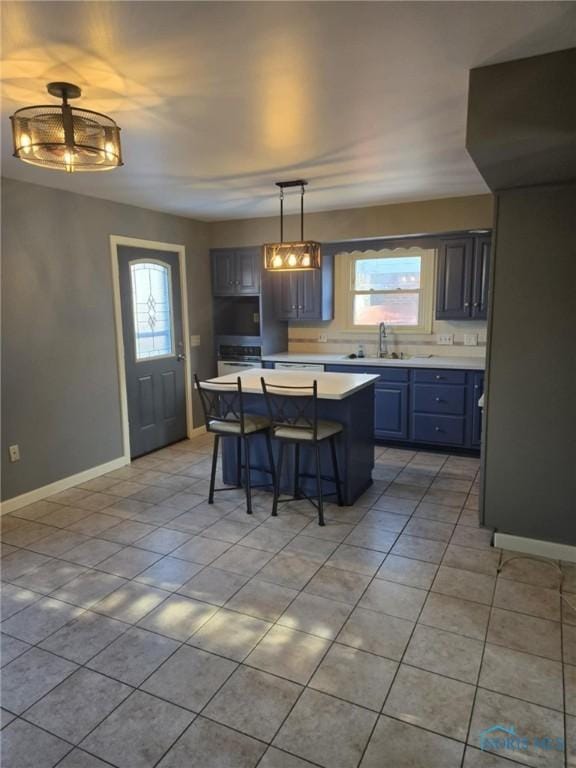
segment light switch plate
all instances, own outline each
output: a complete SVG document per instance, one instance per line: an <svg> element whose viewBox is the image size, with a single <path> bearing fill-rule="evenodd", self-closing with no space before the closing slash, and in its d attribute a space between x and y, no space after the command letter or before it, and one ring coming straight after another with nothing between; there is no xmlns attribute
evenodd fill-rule
<svg viewBox="0 0 576 768"><path fill-rule="evenodd" d="M326 334L320 334L317 339L318 343L327 343L328 338Z"/></svg>
<svg viewBox="0 0 576 768"><path fill-rule="evenodd" d="M437 343L440 345L453 345L453 338L454 340L453 334L438 334L437 339Z"/></svg>
<svg viewBox="0 0 576 768"><path fill-rule="evenodd" d="M9 454L10 462L14 463L20 460L20 452L19 445L16 444L14 445L9 446Z"/></svg>
<svg viewBox="0 0 576 768"><path fill-rule="evenodd" d="M190 338L190 346L193 347L199 347L200 345L200 335L191 335Z"/></svg>
<svg viewBox="0 0 576 768"><path fill-rule="evenodd" d="M464 345L467 346L477 346L478 344L478 334L474 333L469 333L471 334L464 334Z"/></svg>

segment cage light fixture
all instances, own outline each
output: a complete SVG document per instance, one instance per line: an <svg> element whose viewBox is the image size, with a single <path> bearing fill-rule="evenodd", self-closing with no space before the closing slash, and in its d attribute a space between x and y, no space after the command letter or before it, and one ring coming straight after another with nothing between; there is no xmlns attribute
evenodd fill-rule
<svg viewBox="0 0 576 768"><path fill-rule="evenodd" d="M120 129L114 120L107 115L83 108L71 107L68 102L81 96L81 89L72 83L53 82L46 86L49 94L62 100L61 104L42 105L27 107L17 110L10 118L12 123L14 156L28 164L70 172L111 170L123 165L120 140Z"/></svg>
<svg viewBox="0 0 576 768"><path fill-rule="evenodd" d="M320 244L314 241L304 240L304 200L305 188L308 182L304 180L277 182L276 186L280 187L280 242L264 244L264 263L265 269L273 272L292 271L303 271L319 269L321 265L321 257ZM284 242L283 238L284 232L284 189L293 187L300 187L300 220L301 226L300 241L290 242Z"/></svg>

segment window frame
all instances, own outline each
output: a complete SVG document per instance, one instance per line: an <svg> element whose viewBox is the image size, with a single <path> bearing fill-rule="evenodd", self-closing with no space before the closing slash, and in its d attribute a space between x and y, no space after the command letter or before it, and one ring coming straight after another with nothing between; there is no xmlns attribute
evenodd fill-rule
<svg viewBox="0 0 576 768"><path fill-rule="evenodd" d="M386 248L377 250L355 251L340 255L344 257L345 267L343 278L343 296L345 307L345 331L354 333L371 332L377 333L378 324L354 324L354 296L361 295L396 293L396 291L374 290L355 290L356 262L361 260L402 258L407 257L420 257L421 261L420 282L420 289L401 291L403 293L418 293L420 298L419 303L418 321L417 325L389 325L390 333L397 334L418 334L431 333L433 318L434 280L436 256L436 248L407 247L409 248Z"/></svg>
<svg viewBox="0 0 576 768"><path fill-rule="evenodd" d="M134 336L133 352L135 364L139 364L173 358L177 357L176 348L173 295L172 284L172 266L166 262L160 259L148 258L139 258L128 261L130 280L130 285L132 312L132 324ZM170 328L171 350L169 354L166 354L143 357L138 357L138 337L136 323L136 313L132 266L139 264L153 264L161 267L167 270L168 291L170 318Z"/></svg>

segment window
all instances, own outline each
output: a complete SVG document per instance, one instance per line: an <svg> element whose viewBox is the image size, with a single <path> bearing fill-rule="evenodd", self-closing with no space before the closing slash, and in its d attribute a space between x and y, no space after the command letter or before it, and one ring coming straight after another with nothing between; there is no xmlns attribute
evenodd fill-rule
<svg viewBox="0 0 576 768"><path fill-rule="evenodd" d="M130 265L136 360L144 360L173 355L173 331L170 266L156 262L133 261Z"/></svg>
<svg viewBox="0 0 576 768"><path fill-rule="evenodd" d="M352 329L371 328L383 321L395 331L429 332L431 327L434 251L411 248L357 253L351 254L348 311L348 327Z"/></svg>

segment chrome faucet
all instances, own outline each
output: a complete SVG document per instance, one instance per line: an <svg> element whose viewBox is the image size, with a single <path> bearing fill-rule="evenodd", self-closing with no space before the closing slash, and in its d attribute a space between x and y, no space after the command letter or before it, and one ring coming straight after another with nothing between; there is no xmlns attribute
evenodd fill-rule
<svg viewBox="0 0 576 768"><path fill-rule="evenodd" d="M379 334L378 357L383 358L388 355L387 340L387 336L386 325L384 321L379 324Z"/></svg>

